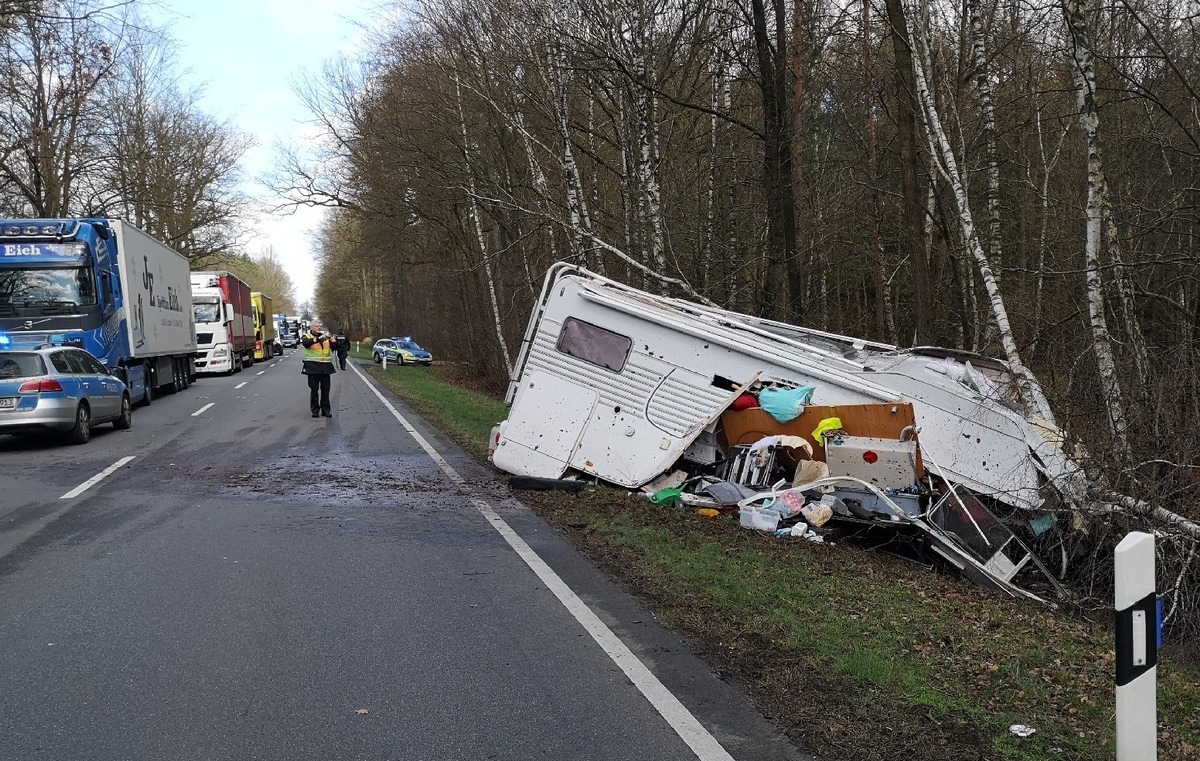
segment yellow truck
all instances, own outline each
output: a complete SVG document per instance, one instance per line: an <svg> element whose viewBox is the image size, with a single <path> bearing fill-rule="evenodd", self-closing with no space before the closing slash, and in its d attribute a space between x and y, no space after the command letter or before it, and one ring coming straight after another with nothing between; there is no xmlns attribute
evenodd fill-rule
<svg viewBox="0 0 1200 761"><path fill-rule="evenodd" d="M251 292L254 316L255 336L255 361L268 359L273 356L282 354L282 348L277 335L276 325L273 320L273 301L271 297L261 292Z"/></svg>

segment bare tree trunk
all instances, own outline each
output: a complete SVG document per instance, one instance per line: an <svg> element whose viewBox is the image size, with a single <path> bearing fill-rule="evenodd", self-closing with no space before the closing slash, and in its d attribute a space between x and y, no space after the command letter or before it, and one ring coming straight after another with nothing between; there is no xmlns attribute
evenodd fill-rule
<svg viewBox="0 0 1200 761"><path fill-rule="evenodd" d="M925 117L931 153L939 157L938 170L952 187L957 204L963 237L975 260L983 284L987 292L994 321L1011 370L1020 382L1024 393L1040 416L1053 424L1054 419L1049 403L1036 380L1021 359L1003 298L989 260L979 241L961 174L929 89L925 72L928 67L928 42L924 25L919 28L912 17L921 18L920 14L909 14L907 20L909 38L912 42L914 75L917 98Z"/></svg>
<svg viewBox="0 0 1200 761"><path fill-rule="evenodd" d="M552 54L554 59L550 66L552 87L554 87L555 120L562 143L563 161L573 256L576 262L586 262L589 238L592 234L592 228L585 199L583 185L575 158L570 130L567 85L568 70L565 53L558 44Z"/></svg>
<svg viewBox="0 0 1200 761"><path fill-rule="evenodd" d="M766 284L761 294L759 309L763 312L774 310L776 314L786 320L791 314L791 299L802 294L792 292L790 275L803 277L804 263L797 261L794 191L792 168L792 145L789 133L787 72L788 68L788 41L785 0L770 0L774 27L768 18L767 7L768 0L751 0L753 32L759 69L759 88L763 104L764 186L767 210Z"/></svg>
<svg viewBox="0 0 1200 761"><path fill-rule="evenodd" d="M992 261L998 265L1001 260L1000 169L997 153L997 129L983 15L980 4L983 0L969 0L967 7L971 25L973 65L980 104L982 133L984 138L984 156L987 166L986 201L988 220L984 249Z"/></svg>
<svg viewBox="0 0 1200 761"><path fill-rule="evenodd" d="M874 313L876 340L887 341L893 337L890 328L894 327L890 306L891 298L889 284L885 275L885 257L879 234L881 208L878 183L878 121L876 117L874 64L872 55L873 43L871 36L871 0L862 0L862 43L865 72L865 106L867 122L868 150L868 179L870 190L871 216L869 227L869 243L874 282Z"/></svg>
<svg viewBox="0 0 1200 761"><path fill-rule="evenodd" d="M930 272L923 232L924 213L920 198L920 186L918 178L917 122L918 105L915 98L916 89L913 79L913 60L906 24L903 0L885 0L896 71L897 121L903 205L904 242L908 253L912 278L914 322L912 340L913 345L927 344L936 341L932 307Z"/></svg>
<svg viewBox="0 0 1200 761"><path fill-rule="evenodd" d="M633 105L638 146L636 167L640 189L640 203L645 243L645 262L656 272L666 272L664 223L662 217L662 203L658 175L658 142L655 98L648 88L638 88L633 97ZM648 84L649 88L656 88L657 84L653 67L649 65L647 48L653 48L653 33L644 28L639 31L632 47L635 58L634 65L640 81ZM653 25L653 20L642 17L642 23ZM665 284L659 286L665 289Z"/></svg>
<svg viewBox="0 0 1200 761"><path fill-rule="evenodd" d="M1095 99L1096 88L1094 62L1087 19L1086 0L1064 0L1063 10L1071 38L1072 70L1081 127L1087 151L1088 180L1087 229L1085 252L1085 267L1090 325L1101 387L1101 395L1105 403L1115 453L1121 460L1128 460L1131 456L1123 398L1118 378L1111 338L1106 322L1105 303L1100 267L1100 249L1102 241L1105 208L1103 166L1098 134L1099 116Z"/></svg>
<svg viewBox="0 0 1200 761"><path fill-rule="evenodd" d="M460 129L467 174L470 212L477 241L481 253L488 294L492 311L493 325L507 373L511 377L513 370L511 355L503 331L502 318L499 308L496 284L493 273L491 259L486 243L479 208L474 171L471 165L471 150L462 102L458 76L454 75Z"/></svg>
<svg viewBox="0 0 1200 761"><path fill-rule="evenodd" d="M1041 325L1043 315L1043 295L1045 288L1048 225L1050 217L1049 186L1052 168L1056 164L1069 129L1065 123L1052 153L1048 156L1042 122L1042 105L1035 93L1030 93L1036 104L1036 121L1039 155L1041 160L1042 174L1038 188L1038 192L1041 209L1041 216L1037 249L1038 253L1034 295L1034 324Z"/></svg>

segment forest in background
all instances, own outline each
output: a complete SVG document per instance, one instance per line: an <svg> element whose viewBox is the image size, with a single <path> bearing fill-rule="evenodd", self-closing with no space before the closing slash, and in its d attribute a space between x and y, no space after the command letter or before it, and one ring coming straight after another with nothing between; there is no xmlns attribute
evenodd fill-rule
<svg viewBox="0 0 1200 761"><path fill-rule="evenodd" d="M123 219L187 256L193 270L233 270L256 289L272 296L277 311L296 312L294 282L277 256L270 249L252 257L245 252L248 228L255 223L249 200L240 188L239 161L251 145L250 138L195 106L201 91L182 86L169 31L146 23L140 14L146 3L135 0L3 0L0 4L0 218L113 217Z"/></svg>
<svg viewBox="0 0 1200 761"><path fill-rule="evenodd" d="M1047 396L1038 406L1064 429L1097 485L1056 554L1073 561L1073 582L1086 606L1111 607L1111 549L1130 529L1159 530L1162 580L1177 623L1196 630L1197 477L1200 290L1195 261L1200 219L1200 44L1197 5L1173 0L1008 0L828 2L824 0L583 0L567 3L454 0L395 5L361 60L332 62L298 88L323 131L320 141L285 152L275 185L295 203L330 207L320 238L322 265L316 310L355 335L410 334L501 388L510 373L545 271L554 261L569 261L638 287L810 327L904 346L939 345L994 355L1039 378Z"/></svg>

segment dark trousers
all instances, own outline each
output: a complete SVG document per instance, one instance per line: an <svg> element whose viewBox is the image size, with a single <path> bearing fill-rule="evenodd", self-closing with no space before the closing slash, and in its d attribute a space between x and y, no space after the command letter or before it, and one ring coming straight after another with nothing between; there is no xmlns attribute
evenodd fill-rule
<svg viewBox="0 0 1200 761"><path fill-rule="evenodd" d="M337 355L341 370L347 370L347 354L341 353L339 352Z"/></svg>
<svg viewBox="0 0 1200 761"><path fill-rule="evenodd" d="M331 413L330 396L331 374L309 374L307 378L310 391L310 410L315 413L319 411L325 413Z"/></svg>

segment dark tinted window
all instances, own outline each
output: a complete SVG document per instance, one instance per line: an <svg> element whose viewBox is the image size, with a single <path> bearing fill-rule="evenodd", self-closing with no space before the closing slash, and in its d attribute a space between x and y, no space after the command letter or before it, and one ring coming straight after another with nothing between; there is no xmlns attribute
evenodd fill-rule
<svg viewBox="0 0 1200 761"><path fill-rule="evenodd" d="M31 353L13 353L0 356L0 379L8 379L40 376L45 374L44 366L39 355Z"/></svg>
<svg viewBox="0 0 1200 761"><path fill-rule="evenodd" d="M51 353L49 358L53 366L59 373L68 374L76 373L76 371L69 361L68 352L64 351L60 351Z"/></svg>
<svg viewBox="0 0 1200 761"><path fill-rule="evenodd" d="M106 368L90 354L80 351L72 352L73 358L81 364L85 373L100 375L108 374Z"/></svg>
<svg viewBox="0 0 1200 761"><path fill-rule="evenodd" d="M624 366L632 346L632 340L622 335L577 319L569 317L563 323L556 347L559 351L616 372L620 372Z"/></svg>

